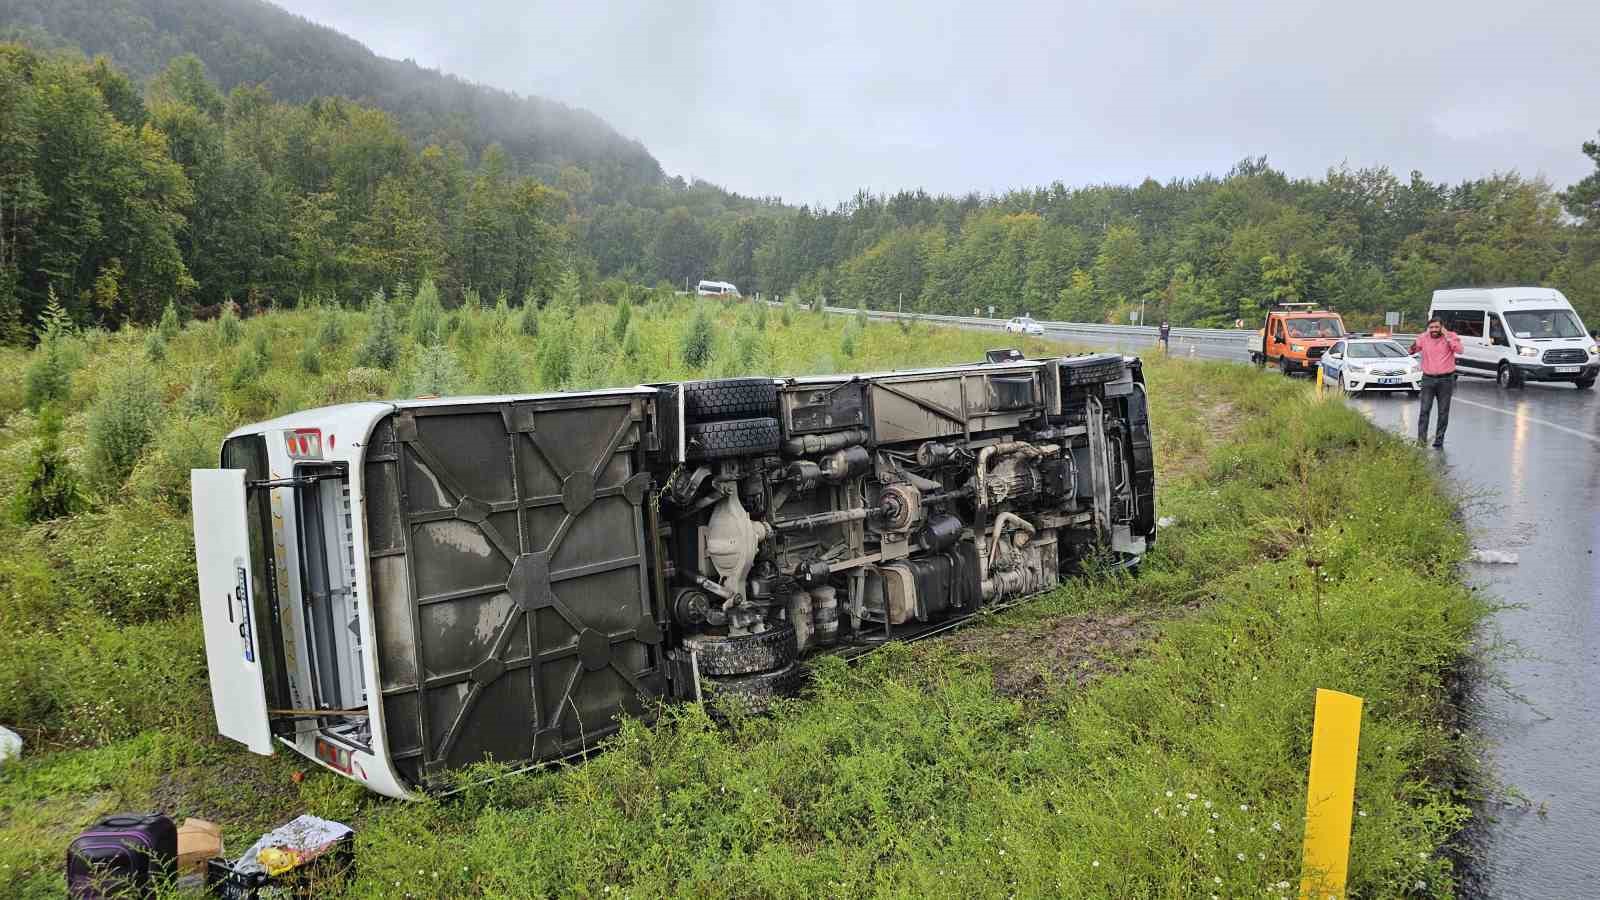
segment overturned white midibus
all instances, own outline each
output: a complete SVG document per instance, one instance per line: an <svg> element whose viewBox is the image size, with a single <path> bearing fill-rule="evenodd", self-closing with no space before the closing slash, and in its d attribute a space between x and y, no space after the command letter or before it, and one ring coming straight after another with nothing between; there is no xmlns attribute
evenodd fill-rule
<svg viewBox="0 0 1600 900"><path fill-rule="evenodd" d="M197 563L212 693L220 732L265 755L283 744L390 797L416 797L449 770L485 759L530 765L585 753L629 715L650 717L664 700L703 699L720 712L753 711L800 688L808 653L849 652L946 628L991 604L1048 589L1091 557L1134 565L1155 540L1154 475L1144 382L1138 360L1110 354L1032 360L996 350L984 364L876 374L689 382L589 392L361 403L311 410L238 429L224 441L220 468L192 472Z"/></svg>

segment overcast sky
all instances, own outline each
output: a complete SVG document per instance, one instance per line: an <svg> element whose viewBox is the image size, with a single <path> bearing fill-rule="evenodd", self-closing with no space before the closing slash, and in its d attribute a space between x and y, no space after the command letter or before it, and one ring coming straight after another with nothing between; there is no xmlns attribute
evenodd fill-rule
<svg viewBox="0 0 1600 900"><path fill-rule="evenodd" d="M1428 1L1321 0L1027 4L959 2L715 2L562 3L534 0L274 0L285 8L349 34L378 52L514 91L542 95L591 110L650 149L670 174L704 178L742 193L832 205L864 187L878 192L920 187L936 192L994 191L1050 184L1124 183L1225 172L1239 158L1263 154L1292 175L1318 175L1344 161L1452 181L1512 169L1566 186L1594 169L1578 147L1600 130L1600 0Z"/></svg>

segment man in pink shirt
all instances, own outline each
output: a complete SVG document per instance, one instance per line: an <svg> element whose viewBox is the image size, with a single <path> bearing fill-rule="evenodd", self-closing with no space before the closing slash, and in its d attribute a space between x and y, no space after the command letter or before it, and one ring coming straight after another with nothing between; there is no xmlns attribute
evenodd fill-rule
<svg viewBox="0 0 1600 900"><path fill-rule="evenodd" d="M1448 423L1450 409L1456 377L1456 359L1464 350L1457 334L1444 328L1440 319L1435 317L1428 321L1426 331L1415 339L1410 348L1410 353L1420 356L1423 375L1421 382L1421 406L1418 424L1418 445L1425 445L1430 414L1436 398L1439 408L1435 435L1432 446L1437 449L1442 447Z"/></svg>

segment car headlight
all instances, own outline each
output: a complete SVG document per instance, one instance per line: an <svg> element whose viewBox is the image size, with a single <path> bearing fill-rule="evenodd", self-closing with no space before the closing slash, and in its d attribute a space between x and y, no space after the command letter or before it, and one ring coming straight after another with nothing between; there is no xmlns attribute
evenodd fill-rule
<svg viewBox="0 0 1600 900"><path fill-rule="evenodd" d="M1539 352L1537 348L1533 347L1524 346L1518 348L1519 355L1523 357L1536 358L1539 356Z"/></svg>
<svg viewBox="0 0 1600 900"><path fill-rule="evenodd" d="M1600 356L1600 345L1595 346L1591 346L1589 349L1589 354L1592 356Z"/></svg>
<svg viewBox="0 0 1600 900"><path fill-rule="evenodd" d="M1291 346L1291 351L1297 353L1302 353L1306 350L1303 345L1293 344Z"/></svg>

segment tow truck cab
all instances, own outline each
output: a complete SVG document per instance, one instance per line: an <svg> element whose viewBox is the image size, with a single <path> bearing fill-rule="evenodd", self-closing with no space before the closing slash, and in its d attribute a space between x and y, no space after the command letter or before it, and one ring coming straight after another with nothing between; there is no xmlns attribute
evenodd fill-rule
<svg viewBox="0 0 1600 900"><path fill-rule="evenodd" d="M1339 313L1318 309L1316 303L1284 303L1276 305L1267 312L1263 326L1249 341L1251 361L1261 367L1274 364L1285 374L1314 370L1324 352L1347 334Z"/></svg>

